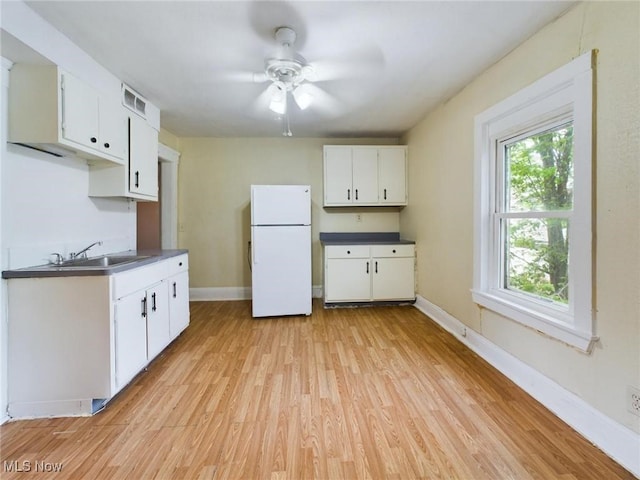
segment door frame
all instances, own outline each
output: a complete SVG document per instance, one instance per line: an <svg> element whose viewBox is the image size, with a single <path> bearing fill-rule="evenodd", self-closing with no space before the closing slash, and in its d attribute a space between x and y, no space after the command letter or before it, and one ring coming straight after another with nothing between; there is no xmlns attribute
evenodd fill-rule
<svg viewBox="0 0 640 480"><path fill-rule="evenodd" d="M161 208L160 214L161 232L161 249L176 249L178 244L178 166L180 157L180 153L161 143L158 143L158 159L160 164L162 183L160 194Z"/></svg>

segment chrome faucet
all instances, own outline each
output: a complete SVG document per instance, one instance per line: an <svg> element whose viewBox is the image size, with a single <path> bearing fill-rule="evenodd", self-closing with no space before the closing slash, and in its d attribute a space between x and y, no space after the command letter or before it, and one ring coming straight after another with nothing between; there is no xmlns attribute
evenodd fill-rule
<svg viewBox="0 0 640 480"><path fill-rule="evenodd" d="M55 252L50 254L52 255L50 256L54 256L56 257L54 261L50 262L55 265L59 265L63 264L64 260L64 258L62 254Z"/></svg>
<svg viewBox="0 0 640 480"><path fill-rule="evenodd" d="M77 259L77 258L82 256L84 258L88 257L87 256L87 251L96 245L102 245L103 241L99 241L95 242L83 249L78 252L70 254L70 259Z"/></svg>

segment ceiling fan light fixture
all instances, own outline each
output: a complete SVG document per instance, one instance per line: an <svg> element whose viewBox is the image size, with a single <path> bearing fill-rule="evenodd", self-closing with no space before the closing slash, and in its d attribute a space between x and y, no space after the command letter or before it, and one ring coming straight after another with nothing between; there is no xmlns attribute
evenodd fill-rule
<svg viewBox="0 0 640 480"><path fill-rule="evenodd" d="M294 89L292 93L295 101L298 106L301 110L304 110L310 106L313 101L313 96L308 91L305 85L300 85Z"/></svg>
<svg viewBox="0 0 640 480"><path fill-rule="evenodd" d="M271 100L269 105L269 109L278 114L282 115L286 113L287 107L287 92L285 87L277 84L278 83L273 83L272 94Z"/></svg>

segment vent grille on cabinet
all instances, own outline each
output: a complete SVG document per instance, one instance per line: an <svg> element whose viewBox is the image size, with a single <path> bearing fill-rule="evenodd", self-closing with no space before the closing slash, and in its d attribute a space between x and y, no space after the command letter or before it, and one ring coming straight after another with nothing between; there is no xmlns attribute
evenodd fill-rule
<svg viewBox="0 0 640 480"><path fill-rule="evenodd" d="M125 107L136 113L142 117L146 119L146 105L147 101L145 99L132 89L124 84L122 84L122 102Z"/></svg>

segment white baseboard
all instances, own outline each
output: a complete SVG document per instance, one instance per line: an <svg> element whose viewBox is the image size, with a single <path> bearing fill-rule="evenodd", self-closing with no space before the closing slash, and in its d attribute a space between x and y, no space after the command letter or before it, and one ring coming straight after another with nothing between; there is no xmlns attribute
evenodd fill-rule
<svg viewBox="0 0 640 480"><path fill-rule="evenodd" d="M251 287L212 287L210 288L190 288L190 300L195 301L212 301L235 300L251 300ZM312 296L315 298L322 298L322 286L312 286Z"/></svg>
<svg viewBox="0 0 640 480"><path fill-rule="evenodd" d="M419 295L414 306L437 323L537 400L562 420L599 448L614 460L640 479L640 435L610 418L558 384L523 362L500 348L472 329L467 327L457 319Z"/></svg>
<svg viewBox="0 0 640 480"><path fill-rule="evenodd" d="M251 299L251 289L248 287L213 287L209 288L189 288L190 300L195 301L211 301L234 300L246 300Z"/></svg>

